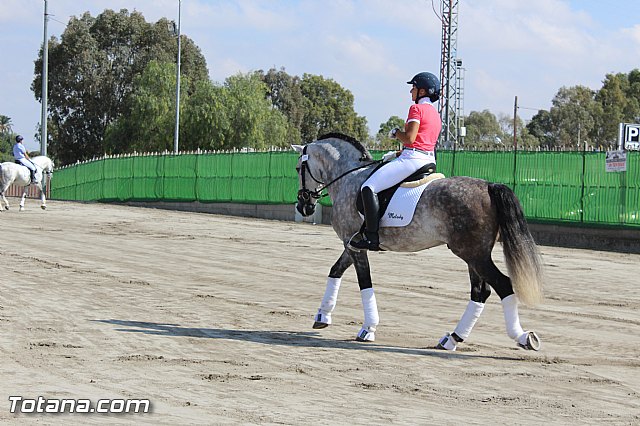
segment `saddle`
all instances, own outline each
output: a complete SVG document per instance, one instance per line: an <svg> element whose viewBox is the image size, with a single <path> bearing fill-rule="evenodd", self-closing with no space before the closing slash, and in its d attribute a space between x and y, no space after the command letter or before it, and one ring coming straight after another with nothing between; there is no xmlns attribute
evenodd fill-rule
<svg viewBox="0 0 640 426"><path fill-rule="evenodd" d="M31 183L37 183L37 178L39 170L37 165L35 165L36 169L37 170L32 170L30 169L19 161L20 160L15 160L15 164L17 164L27 169L30 175L31 179Z"/></svg>
<svg viewBox="0 0 640 426"><path fill-rule="evenodd" d="M444 175L436 172L436 165L430 162L397 184L378 193L379 209L379 217L381 218L385 212L393 196L399 187L406 187L413 188L425 184L431 180L444 177ZM359 192L357 197L356 204L358 211L362 214L364 214L363 202ZM380 166L376 167L371 174L375 173L380 167L385 166L382 163Z"/></svg>

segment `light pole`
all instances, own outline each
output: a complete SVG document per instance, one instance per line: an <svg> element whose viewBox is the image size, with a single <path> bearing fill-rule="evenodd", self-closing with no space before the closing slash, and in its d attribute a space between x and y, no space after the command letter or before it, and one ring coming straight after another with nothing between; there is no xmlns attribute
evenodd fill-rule
<svg viewBox="0 0 640 426"><path fill-rule="evenodd" d="M181 4L182 0L178 0L179 6L178 14L177 35L177 59L176 82L176 98L175 102L176 106L175 121L174 144L174 153L177 154L179 149L179 130L180 108L180 76L181 54L181 37L180 33L181 19Z"/></svg>
<svg viewBox="0 0 640 426"><path fill-rule="evenodd" d="M47 119L48 99L47 95L48 89L48 36L47 32L48 14L48 1L44 0L44 27L43 50L42 86L41 109L42 107L41 116L41 155L46 156L47 154Z"/></svg>

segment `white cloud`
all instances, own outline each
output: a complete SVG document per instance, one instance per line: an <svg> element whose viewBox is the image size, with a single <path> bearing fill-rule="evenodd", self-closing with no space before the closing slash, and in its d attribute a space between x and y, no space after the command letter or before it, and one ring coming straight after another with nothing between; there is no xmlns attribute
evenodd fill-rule
<svg viewBox="0 0 640 426"><path fill-rule="evenodd" d="M228 29L254 31L252 30L281 32L297 25L295 18L291 13L291 9L287 8L280 2L269 2L249 0L239 2L234 1L218 2L211 2L197 1L188 3L183 1L183 10L186 10L186 17L192 27L202 30L209 29L213 30Z"/></svg>
<svg viewBox="0 0 640 426"><path fill-rule="evenodd" d="M375 73L398 74L398 68L388 59L393 56L385 51L385 47L364 33L350 38L340 38L333 36L327 37L327 49L333 52L337 60L346 64L351 64L361 70L362 73L370 74Z"/></svg>
<svg viewBox="0 0 640 426"><path fill-rule="evenodd" d="M514 96L519 95L519 100L536 108L549 108L552 98L562 86L584 85L595 89L599 88L606 73L616 68L618 72L627 72L633 68L629 53L628 44L619 37L616 23L603 21L604 16L577 9L586 4L564 0L461 0L460 5L458 52L465 61L466 74L465 107L467 111L487 108L495 113L512 111ZM523 112L524 118L530 118L536 111Z"/></svg>

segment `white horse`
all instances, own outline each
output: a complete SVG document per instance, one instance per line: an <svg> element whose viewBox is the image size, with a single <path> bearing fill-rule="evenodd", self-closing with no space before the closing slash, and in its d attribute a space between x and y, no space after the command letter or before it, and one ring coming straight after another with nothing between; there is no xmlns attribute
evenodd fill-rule
<svg viewBox="0 0 640 426"><path fill-rule="evenodd" d="M20 203L20 211L24 211L24 206L29 186L34 185L40 190L41 200L41 208L46 210L46 202L44 190L45 175L51 175L53 172L54 164L52 160L45 156L37 156L31 159L37 169L36 176L39 176L38 183L32 184L31 179L30 170L25 166L12 162L5 162L0 165L0 210L4 207L7 211L9 208L9 203L4 194L11 184L24 187L24 191Z"/></svg>

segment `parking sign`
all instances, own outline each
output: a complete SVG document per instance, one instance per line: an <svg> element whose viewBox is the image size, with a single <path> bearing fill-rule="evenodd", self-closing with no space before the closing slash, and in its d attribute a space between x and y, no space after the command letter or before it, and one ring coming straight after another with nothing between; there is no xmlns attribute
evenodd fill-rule
<svg viewBox="0 0 640 426"><path fill-rule="evenodd" d="M627 150L640 150L640 124L628 124L624 123L624 140L622 146Z"/></svg>

